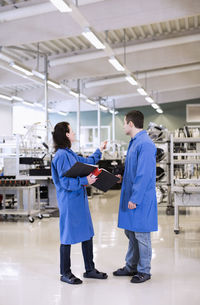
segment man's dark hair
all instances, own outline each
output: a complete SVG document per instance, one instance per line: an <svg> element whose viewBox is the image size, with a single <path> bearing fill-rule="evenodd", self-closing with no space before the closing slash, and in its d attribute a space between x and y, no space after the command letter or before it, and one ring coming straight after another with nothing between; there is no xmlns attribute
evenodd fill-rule
<svg viewBox="0 0 200 305"><path fill-rule="evenodd" d="M125 117L125 118L127 122L127 124L131 121L135 126L137 128L142 129L144 124L144 116L142 112L135 110L131 110L133 111L128 112Z"/></svg>
<svg viewBox="0 0 200 305"><path fill-rule="evenodd" d="M71 141L67 138L66 133L68 133L70 132L69 127L70 124L67 122L60 122L55 125L54 130L52 133L54 145L55 151L56 151L60 148L71 148Z"/></svg>

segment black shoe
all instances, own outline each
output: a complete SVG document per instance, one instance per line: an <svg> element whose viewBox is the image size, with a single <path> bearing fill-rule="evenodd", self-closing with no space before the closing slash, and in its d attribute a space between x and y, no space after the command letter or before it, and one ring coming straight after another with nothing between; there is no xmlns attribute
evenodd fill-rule
<svg viewBox="0 0 200 305"><path fill-rule="evenodd" d="M67 273L69 274L63 275L60 277L60 280L69 284L77 285L78 284L82 284L82 280L81 280L71 273Z"/></svg>
<svg viewBox="0 0 200 305"><path fill-rule="evenodd" d="M117 269L117 270L113 272L113 275L116 276L133 276L137 274L137 270L136 272L130 272L126 269L126 265L125 267Z"/></svg>
<svg viewBox="0 0 200 305"><path fill-rule="evenodd" d="M85 272L83 275L84 278L88 278L99 279L107 279L108 275L106 273L100 272L96 269L94 269L88 272Z"/></svg>
<svg viewBox="0 0 200 305"><path fill-rule="evenodd" d="M133 283L141 283L146 281L150 279L151 279L151 275L144 273L140 273L138 272L137 274L133 276L130 282Z"/></svg>

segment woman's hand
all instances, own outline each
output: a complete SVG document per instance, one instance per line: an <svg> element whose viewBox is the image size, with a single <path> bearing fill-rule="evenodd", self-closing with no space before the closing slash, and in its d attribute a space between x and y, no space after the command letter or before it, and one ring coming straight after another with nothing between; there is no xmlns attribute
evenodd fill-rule
<svg viewBox="0 0 200 305"><path fill-rule="evenodd" d="M108 141L105 141L101 143L100 149L101 153L104 149L106 149Z"/></svg>
<svg viewBox="0 0 200 305"><path fill-rule="evenodd" d="M91 185L96 182L97 178L96 176L95 178L93 174L91 174L87 176L88 184L89 185Z"/></svg>
<svg viewBox="0 0 200 305"><path fill-rule="evenodd" d="M117 183L122 183L122 175L118 174L119 175L114 175L121 180L117 181Z"/></svg>

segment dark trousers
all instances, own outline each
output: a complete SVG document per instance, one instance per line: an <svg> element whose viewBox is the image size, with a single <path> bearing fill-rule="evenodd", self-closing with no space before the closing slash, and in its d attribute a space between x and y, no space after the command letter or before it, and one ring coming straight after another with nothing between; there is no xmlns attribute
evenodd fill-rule
<svg viewBox="0 0 200 305"><path fill-rule="evenodd" d="M61 244L60 247L60 273L61 275L65 275L70 272L71 272L71 261L70 257L71 249L71 245L67 245ZM82 252L84 260L85 268L86 272L93 270L95 267L93 260L93 242L92 237L91 239L86 241L82 242Z"/></svg>

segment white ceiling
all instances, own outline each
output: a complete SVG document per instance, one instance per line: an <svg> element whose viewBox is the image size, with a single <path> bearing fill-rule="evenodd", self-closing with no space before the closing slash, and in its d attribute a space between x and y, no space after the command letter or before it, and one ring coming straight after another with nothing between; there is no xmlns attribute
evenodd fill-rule
<svg viewBox="0 0 200 305"><path fill-rule="evenodd" d="M116 55L139 80L149 93L153 95L159 104L197 98L200 98L200 0L139 0L108 0L104 1L92 0L78 0L78 11L89 23L102 39L106 39ZM115 99L117 108L137 106L147 104L143 97L138 95L135 87L130 85L124 78L122 74L114 69L109 63L106 54L102 51L97 51L81 34L82 30L80 24L68 13L61 14L48 0L37 1L8 0L1 2L5 5L0 6L0 42L3 54L32 69L38 69L43 72L43 59L36 54L10 48L12 46L48 53L49 63L49 77L59 82L66 84L72 88L77 89L77 79L81 79L82 92L91 98L106 97L110 100ZM42 103L44 99L44 89L41 82L34 82L27 78L23 78L17 74L13 74L13 70L4 62L0 58L0 92L11 95L16 94L33 102L38 101ZM49 88L49 102L60 110L73 111L77 109L76 101L65 91L60 92ZM84 103L81 107L82 111L95 108Z"/></svg>

